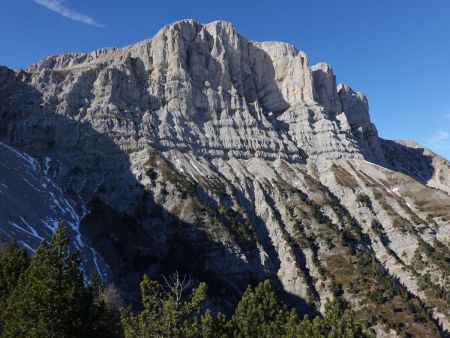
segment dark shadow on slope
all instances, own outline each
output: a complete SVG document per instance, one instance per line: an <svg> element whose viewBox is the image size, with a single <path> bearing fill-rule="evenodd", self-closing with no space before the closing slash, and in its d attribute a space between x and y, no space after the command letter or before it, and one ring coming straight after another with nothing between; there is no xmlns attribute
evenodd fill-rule
<svg viewBox="0 0 450 338"><path fill-rule="evenodd" d="M63 187L67 196L71 196L78 207L78 213L82 213L81 200L87 201L90 210L81 223L80 230L86 243L93 245L102 255L111 268L112 279L125 294L134 298L139 291L138 286L144 272L154 277L161 273L167 273L177 270L191 274L196 280L205 280L211 284L211 292L218 291L224 299L230 298L237 300L246 285L256 283L250 271L246 274L244 264L225 247L221 243L213 241L194 225L185 223L159 206L153 201L150 193L143 188L130 171L129 156L112 141L113 135L97 132L89 122L78 122L57 113L57 105L44 104L41 93L26 83L27 74L23 72L17 75L7 69L0 79L0 87L6 82L13 96L5 96L0 102L0 139L6 143L18 148L41 160L47 157L52 158L54 165L49 170L54 176L56 182ZM135 216L137 209L151 207L152 217L159 217L163 226L158 233L150 234L142 228ZM243 265L241 273L234 275L220 276L220 271L214 271L212 253L226 255L231 265ZM163 245L159 244L160 237L166 237Z"/></svg>
<svg viewBox="0 0 450 338"><path fill-rule="evenodd" d="M291 237L284 227L284 223L280 214L276 206L276 203L267 191L264 191L264 197L266 201L272 210L283 234L283 237L287 244L290 248L295 260L298 264L306 283L314 298L314 301L320 300L320 297L315 287L313 279L309 272L309 270L306 265L306 258L302 250L298 245ZM302 299L302 303L298 301L298 296L289 293L289 297L287 299L290 305L294 306L298 309L300 313L306 313L312 316L317 316L318 314L317 310L308 305L309 304ZM313 301L311 298L311 302Z"/></svg>
<svg viewBox="0 0 450 338"><path fill-rule="evenodd" d="M16 73L4 68L0 68L0 86L3 90L0 96L0 141L18 148L43 161L45 157L51 157L49 172L64 190L65 194L73 199L79 214L83 212L82 201L87 202L89 212L82 221L80 229L86 243L93 245L106 261L111 269L112 279L131 301L138 299L138 284L145 272L153 277L176 270L193 275L194 280L205 281L210 285L210 294L219 304L228 299L225 308L235 304L247 285L254 285L263 278L272 277L255 274L252 267L234 254L222 243L211 239L205 230L196 225L184 222L157 204L152 194L139 183L131 172L129 156L113 141L116 136L111 128L100 133L88 122L74 120L58 112L60 108L56 100L45 103L40 92L28 83L30 75L23 71ZM141 225L137 212L142 209L146 210L145 215L159 220L160 227L154 227L157 231L153 233ZM65 78L57 72L48 71L45 75L57 82ZM114 119L120 119L120 112L107 118L105 125L113 125ZM222 266L216 262L225 262L229 266ZM203 194L207 200L209 194Z"/></svg>
<svg viewBox="0 0 450 338"><path fill-rule="evenodd" d="M238 300L246 285L255 283L256 279L252 275L250 271L245 271L245 264L232 254L221 244L211 240L206 232L192 224L185 223L160 206L156 206L150 211L154 218L161 217L165 231L155 232L153 236L140 225L135 218L118 213L108 205L97 200L91 203L91 212L83 221L81 229L103 256L107 257L111 267L114 282L134 301L139 301L139 289L138 285L144 273L155 279L161 279L162 274L167 275L175 271L192 276L194 281L203 281L208 284L210 297L216 305L221 303L223 309L231 308ZM214 267L214 262L226 260L230 266L235 266L236 272L240 267L242 271L236 276L224 272L229 268L224 266L224 271Z"/></svg>
<svg viewBox="0 0 450 338"><path fill-rule="evenodd" d="M316 69L314 72L314 81L316 92L316 101L327 109L326 114L330 120L336 123L340 129L340 119L337 118L336 112L343 111L351 128L351 131L344 131L347 137L354 140L365 160L392 170L403 173L424 184L426 184L432 177L434 173L434 169L432 165L432 158L424 153L424 149L404 142L386 140L379 138L375 127L370 121L368 101L365 97L357 96L357 92L353 91L350 87L344 86L333 96L326 93L332 88L336 88L335 78L333 74L333 83L328 82L329 88L323 87L326 82L331 80L330 74L321 69Z"/></svg>
<svg viewBox="0 0 450 338"><path fill-rule="evenodd" d="M435 170L432 162L433 161L432 157L424 154L425 150L424 148L416 147L410 147L401 143L388 140L380 139L383 152L386 159L387 168L407 175L425 185L433 176ZM380 163L375 163L381 165Z"/></svg>

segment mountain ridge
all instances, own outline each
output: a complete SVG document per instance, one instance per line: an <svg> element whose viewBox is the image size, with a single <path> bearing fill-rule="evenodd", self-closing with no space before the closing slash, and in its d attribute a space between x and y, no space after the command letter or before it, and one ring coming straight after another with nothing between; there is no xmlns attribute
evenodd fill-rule
<svg viewBox="0 0 450 338"><path fill-rule="evenodd" d="M443 331L448 330L449 314L443 299L431 294L433 290L448 290L449 279L441 260L429 248L447 257L450 229L450 163L412 142L382 140L370 119L367 97L345 85L337 86L331 66L321 63L310 67L305 53L288 44L277 42L252 42L238 34L231 24L220 21L204 25L192 20L184 20L163 27L153 38L121 48L98 49L90 53L65 54L46 58L22 70L0 69L0 141L29 154L48 166L54 182L81 217L76 227L86 243L102 256L109 268L110 278L130 299L143 272L153 275L176 269L221 286L215 297L236 299L248 283L266 278L273 279L293 305L307 312L321 311L327 297L344 297L358 312L367 310L357 302L363 301L378 309L378 305L362 290L355 293L351 285L364 283L376 289L359 274L365 255L370 255L398 283L405 286L414 299L424 302ZM423 330L411 320L409 330ZM384 319L396 322L387 314L380 312ZM0 217L0 221L9 222L8 217Z"/></svg>

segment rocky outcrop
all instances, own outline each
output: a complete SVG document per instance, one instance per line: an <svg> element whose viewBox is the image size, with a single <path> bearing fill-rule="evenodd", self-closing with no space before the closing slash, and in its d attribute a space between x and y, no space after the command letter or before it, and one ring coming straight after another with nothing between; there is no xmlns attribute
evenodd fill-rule
<svg viewBox="0 0 450 338"><path fill-rule="evenodd" d="M313 74L315 93L315 100L324 108L325 112L332 115L334 114L338 114L342 112L342 108L340 99L338 95L336 84L336 78L330 65L324 63L320 63L311 67Z"/></svg>
<svg viewBox="0 0 450 338"><path fill-rule="evenodd" d="M433 314L441 329L448 328L449 314L441 299L450 285L439 256L448 254L450 203L449 162L417 145L380 139L371 121L366 97L345 85L338 86L330 66L321 64L310 67L306 55L291 45L278 42L253 42L238 34L232 24L220 21L204 25L192 20L184 20L164 27L153 38L122 48L100 49L92 52L51 56L22 70L0 69L0 139L11 149L33 156L36 166L32 174L37 184L48 177L61 194L57 200L78 215L76 220L67 218L66 209L40 208L31 225L28 213L23 223L18 212L26 214L26 210L16 209L13 218L7 207L0 207L0 228L6 238L17 234L30 247L49 234L45 225L38 223L39 214L70 221L74 236L84 242L87 258L94 259L94 253L104 260L109 278L132 300L143 272L157 277L161 272L179 270L218 287L212 297L226 306L232 304L248 284L260 279L271 278L285 293L286 300L305 312L322 311L326 299L333 296L345 297L358 312L379 311L372 324L379 332L382 321L399 322L386 314L395 310L411 334L433 334L427 325L416 325L411 309L419 298ZM0 188L4 198L18 201L17 192ZM370 293L384 294L383 287L390 287L380 311L380 298ZM15 159L8 160L8 171L14 170ZM386 301L386 297L395 297L397 304ZM38 193L48 197L51 191L44 190ZM27 183L18 177L17 187ZM12 179L3 171L0 177ZM425 314L421 321L432 320Z"/></svg>
<svg viewBox="0 0 450 338"><path fill-rule="evenodd" d="M365 95L359 92L355 92L347 84L340 84L337 89L338 95L341 105L341 107L351 127L351 131L365 157L370 160L382 163L384 162L384 155L380 148L377 129L370 119L369 112L368 101Z"/></svg>

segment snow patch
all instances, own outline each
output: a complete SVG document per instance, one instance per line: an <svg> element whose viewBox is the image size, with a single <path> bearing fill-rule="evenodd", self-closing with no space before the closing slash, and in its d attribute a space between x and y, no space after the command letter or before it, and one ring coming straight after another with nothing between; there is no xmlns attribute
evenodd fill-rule
<svg viewBox="0 0 450 338"><path fill-rule="evenodd" d="M34 236L39 239L41 240L43 239L33 227L21 216L20 217L20 218L24 224L28 227L33 235Z"/></svg>
<svg viewBox="0 0 450 338"><path fill-rule="evenodd" d="M21 241L18 241L18 243L25 247L30 251L34 253L36 250L33 248L23 240L19 240Z"/></svg>
<svg viewBox="0 0 450 338"><path fill-rule="evenodd" d="M15 228L21 232L23 232L29 235L29 236L36 237L33 232L31 232L22 227L18 224L12 221L10 221L7 223L11 225Z"/></svg>
<svg viewBox="0 0 450 338"><path fill-rule="evenodd" d="M1 146L2 146L6 148L11 152L15 154L15 155L23 160L28 164L35 170L39 169L39 165L38 161L29 155L25 153L22 153L11 147L7 146L7 145L2 143Z"/></svg>

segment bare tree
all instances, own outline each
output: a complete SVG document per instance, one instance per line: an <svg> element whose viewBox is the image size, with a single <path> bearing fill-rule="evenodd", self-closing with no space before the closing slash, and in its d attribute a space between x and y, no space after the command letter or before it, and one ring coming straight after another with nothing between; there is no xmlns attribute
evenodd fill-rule
<svg viewBox="0 0 450 338"><path fill-rule="evenodd" d="M181 278L178 271L174 272L167 277L163 275L164 283L163 288L167 296L173 296L176 302L176 307L178 308L181 302L184 292L190 287L191 281L191 276L183 275Z"/></svg>

